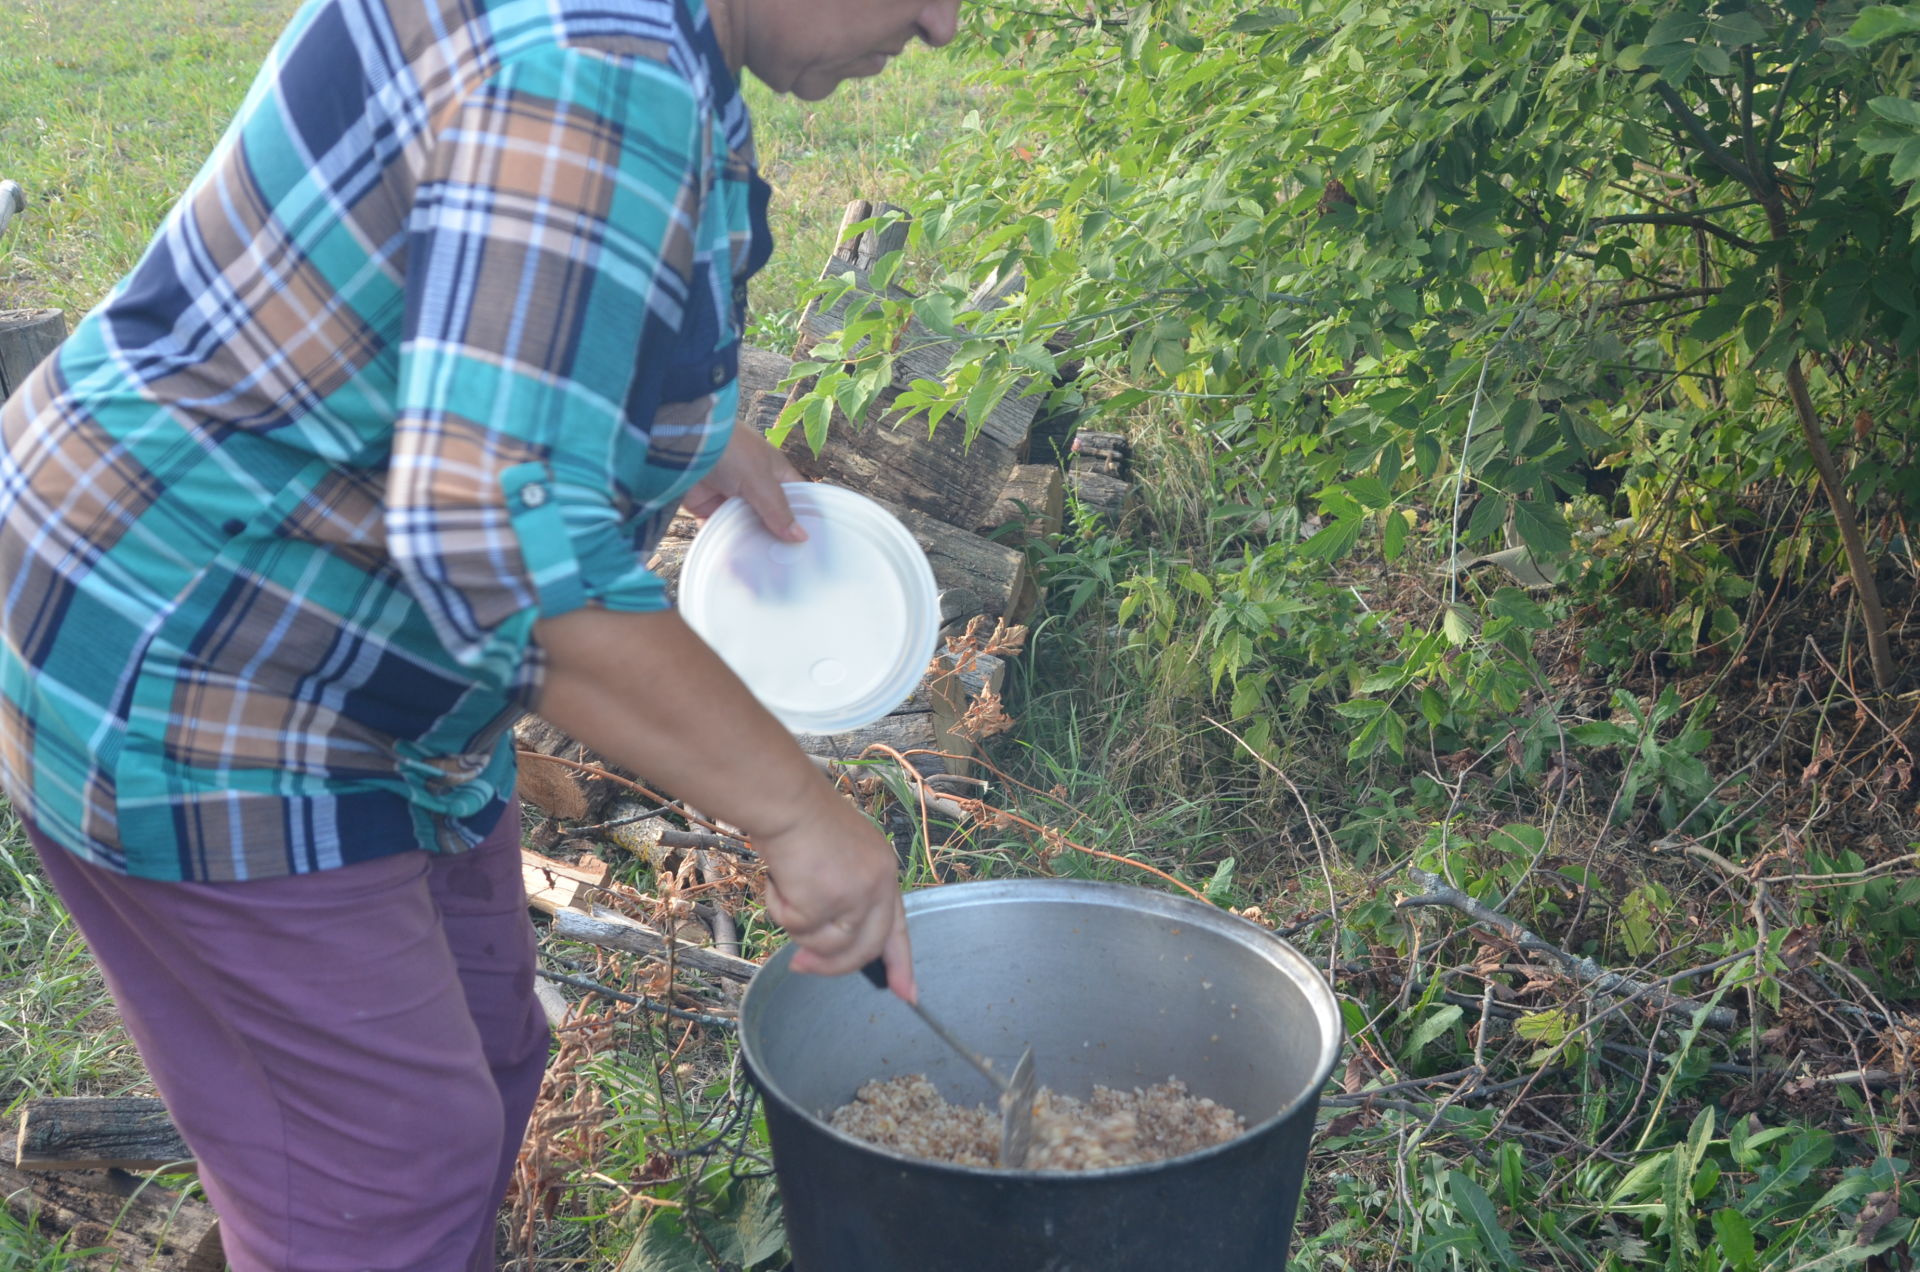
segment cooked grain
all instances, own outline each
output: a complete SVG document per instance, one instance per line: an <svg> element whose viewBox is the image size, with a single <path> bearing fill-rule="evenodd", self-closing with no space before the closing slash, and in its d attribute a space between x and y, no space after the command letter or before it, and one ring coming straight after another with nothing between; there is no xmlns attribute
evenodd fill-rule
<svg viewBox="0 0 1920 1272"><path fill-rule="evenodd" d="M1025 1168L1037 1170L1087 1170L1140 1164L1167 1159L1227 1141L1245 1132L1244 1122L1236 1112L1208 1098L1191 1096L1183 1080L1171 1078L1153 1086L1124 1091L1098 1086L1085 1102L1041 1087L1035 1099L1034 1136ZM949 1103L924 1075L912 1074L864 1084L853 1101L833 1111L827 1119L836 1129L882 1147L930 1160L980 1167L997 1166L1000 1119L997 1107L962 1107Z"/></svg>

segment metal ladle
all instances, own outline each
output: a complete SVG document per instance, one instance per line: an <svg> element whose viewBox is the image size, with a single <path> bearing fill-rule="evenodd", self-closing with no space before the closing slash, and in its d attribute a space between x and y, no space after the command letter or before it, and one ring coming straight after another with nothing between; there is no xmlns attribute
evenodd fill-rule
<svg viewBox="0 0 1920 1272"><path fill-rule="evenodd" d="M999 1089L1002 1113L1000 1163L1003 1168L1018 1169L1024 1166L1032 1139L1034 1102L1036 1085L1031 1045L1024 1050L1009 1076L1004 1076L986 1059L970 1049L917 1002L908 1004L931 1030ZM861 969L864 976L877 988L887 990L887 974L883 960L876 958Z"/></svg>

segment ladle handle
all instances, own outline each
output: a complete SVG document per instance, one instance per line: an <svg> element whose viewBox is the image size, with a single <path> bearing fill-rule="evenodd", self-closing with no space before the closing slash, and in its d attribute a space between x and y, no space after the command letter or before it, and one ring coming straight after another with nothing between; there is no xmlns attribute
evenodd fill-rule
<svg viewBox="0 0 1920 1272"><path fill-rule="evenodd" d="M1010 1090L1010 1079L996 1070L917 1003L910 1003L911 1007L927 1027L985 1077L998 1089L1003 1092ZM885 991L888 987L887 970L883 959L877 957L861 968L861 974L875 987Z"/></svg>

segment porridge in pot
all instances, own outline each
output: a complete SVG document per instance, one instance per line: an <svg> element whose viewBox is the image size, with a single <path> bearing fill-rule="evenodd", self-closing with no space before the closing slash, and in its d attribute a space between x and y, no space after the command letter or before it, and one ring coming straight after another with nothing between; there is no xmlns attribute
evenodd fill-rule
<svg viewBox="0 0 1920 1272"><path fill-rule="evenodd" d="M1193 1096L1178 1078L1125 1092L1098 1085L1085 1101L1040 1088L1035 1101L1032 1142L1024 1169L1065 1171L1098 1169L1143 1164L1179 1156L1231 1140L1245 1131L1244 1120L1232 1110L1208 1098ZM978 1167L997 1166L1001 1119L998 1107L950 1104L924 1075L913 1074L866 1083L849 1103L833 1111L826 1120L837 1130L887 1149L928 1160Z"/></svg>

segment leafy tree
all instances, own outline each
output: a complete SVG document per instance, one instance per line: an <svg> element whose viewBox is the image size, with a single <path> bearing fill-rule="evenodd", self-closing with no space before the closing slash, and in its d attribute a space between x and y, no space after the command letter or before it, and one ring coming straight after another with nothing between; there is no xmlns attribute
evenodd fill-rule
<svg viewBox="0 0 1920 1272"><path fill-rule="evenodd" d="M1321 518L1305 542L1230 566L1239 590L1262 590L1253 575L1371 547L1395 560L1426 530L1441 551L1514 540L1551 568L1576 559L1576 512L1602 529L1626 511L1643 543L1670 545L1679 529L1715 533L1757 492L1817 492L1827 512L1814 529L1735 571L1839 572L1859 608L1878 684L1896 679L1878 587L1876 548L1900 536L1920 500L1911 399L1920 321L1912 182L1920 173L1920 106L1911 99L1920 6L1527 0L1509 4L1308 2L1291 9L1153 2L1127 9L981 6L974 17L1006 61L1004 105L923 184L914 234L963 266L910 308L937 331L952 332L970 285L1020 269L1026 289L966 344L950 382L910 393L932 421L974 421L1022 375L1053 371L1063 330L1116 414L1159 400L1231 457L1227 494ZM1727 559L1716 546L1677 573L1683 643L1726 638L1739 622ZM1613 507L1587 498L1599 474L1620 488ZM1254 675L1262 652L1236 647L1225 661ZM856 406L857 385L823 389Z"/></svg>

